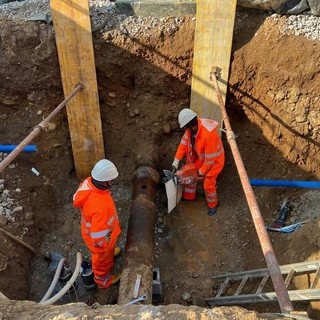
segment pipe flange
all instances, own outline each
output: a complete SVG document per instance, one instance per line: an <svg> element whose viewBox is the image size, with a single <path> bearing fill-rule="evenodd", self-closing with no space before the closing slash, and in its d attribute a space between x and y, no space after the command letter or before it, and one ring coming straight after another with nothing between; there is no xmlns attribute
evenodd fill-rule
<svg viewBox="0 0 320 320"><path fill-rule="evenodd" d="M158 183L160 179L160 175L157 170L154 169L150 167L142 166L140 167L139 167L133 172L131 180L139 179L143 178L152 179L154 183Z"/></svg>

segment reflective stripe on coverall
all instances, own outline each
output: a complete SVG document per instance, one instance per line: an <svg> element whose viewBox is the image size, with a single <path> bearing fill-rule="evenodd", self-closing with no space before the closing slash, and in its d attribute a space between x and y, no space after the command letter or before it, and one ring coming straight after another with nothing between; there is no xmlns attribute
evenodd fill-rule
<svg viewBox="0 0 320 320"><path fill-rule="evenodd" d="M206 200L209 208L215 207L218 203L216 188L216 181L217 177L224 167L225 156L222 142L217 132L218 122L208 119L202 119L198 118L198 130L195 137L194 148L192 146L191 135L190 130L187 130L182 138L176 153L175 158L181 161L185 155L186 157L186 164L195 163L199 173L205 176L204 184L204 188L206 196ZM195 199L196 193L197 183L184 186L183 198L189 200Z"/></svg>
<svg viewBox="0 0 320 320"><path fill-rule="evenodd" d="M95 282L98 284L99 288L106 288L110 286L111 282L111 271L114 261L114 251L117 239L121 231L115 204L109 190L101 190L92 185L91 176L83 181L73 197L74 201L73 206L81 209L82 216L81 223L81 232L84 240L91 253L92 261L92 266Z"/></svg>

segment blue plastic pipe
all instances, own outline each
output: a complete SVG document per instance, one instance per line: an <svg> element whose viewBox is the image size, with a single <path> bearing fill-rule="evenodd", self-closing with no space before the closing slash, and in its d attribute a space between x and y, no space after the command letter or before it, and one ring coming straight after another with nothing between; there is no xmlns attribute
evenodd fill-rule
<svg viewBox="0 0 320 320"><path fill-rule="evenodd" d="M308 188L320 188L320 182L316 181L298 181L278 180L250 180L250 184L253 186L262 186L281 187L289 187Z"/></svg>
<svg viewBox="0 0 320 320"><path fill-rule="evenodd" d="M18 145L0 145L0 152L8 152L8 153L14 150L17 146ZM36 152L37 150L37 146L35 145L28 145L21 151L24 152L29 153Z"/></svg>

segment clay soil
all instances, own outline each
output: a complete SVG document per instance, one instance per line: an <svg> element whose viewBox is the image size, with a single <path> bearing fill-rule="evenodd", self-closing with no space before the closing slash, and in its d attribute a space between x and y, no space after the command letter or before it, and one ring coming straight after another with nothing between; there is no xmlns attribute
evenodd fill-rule
<svg viewBox="0 0 320 320"><path fill-rule="evenodd" d="M227 104L227 110L248 175L252 179L295 180L318 180L320 176L319 86L320 42L293 35L285 35L281 31L286 18L268 19L263 12L237 12ZM150 25L138 37L132 36L135 25L124 22L127 34L118 28L107 31L95 31L93 36L106 157L115 162L121 175L113 189L123 232L119 239L119 245L124 249L126 232L130 208L131 186L130 175L134 171L137 151L142 145L158 145L159 171L170 169L175 150L182 134L177 123L177 115L182 108L189 105L195 21L192 16L179 19L167 18L161 23L165 26L161 31L147 19L143 19L143 26ZM266 267L263 255L229 145L222 133L226 154L226 164L217 184L220 204L217 215L208 217L203 190L200 184L196 202L182 202L168 215L164 187L160 180L158 188L156 236L154 264L160 271L163 305L176 304L187 306L193 305L208 308L203 298L212 296L217 288L211 276ZM14 205L24 207L12 220L2 219L1 226L42 252L56 252L67 258L73 267L78 250L87 258L88 252L80 236L80 213L72 207L72 197L80 181L75 175L66 112L62 111L54 120L49 130L40 134L34 141L38 149L36 153L21 153L0 176L4 181L4 190L8 191ZM17 144L47 115L63 100L63 95L53 29L53 25L42 22L24 22L1 19L0 24L1 49L0 62L0 131L2 144ZM269 232L270 238L280 265L320 259L319 219L320 215L319 198L320 194L317 190L290 188L253 187L265 224L271 224L278 217L281 204L288 199L292 206L286 224L309 220L303 227L290 234ZM51 276L47 262L0 233L0 291L11 299L40 301L50 284ZM68 297L58 303L82 301L86 303L113 304L117 301L118 285L103 291L79 292L78 297ZM296 310L307 311L311 319L320 319L318 303L293 303ZM264 313L280 312L278 304L249 304L242 307ZM293 283L294 288L301 289L308 285L306 278ZM115 271L121 272L123 254L116 260ZM37 177L30 169L35 168L41 173Z"/></svg>

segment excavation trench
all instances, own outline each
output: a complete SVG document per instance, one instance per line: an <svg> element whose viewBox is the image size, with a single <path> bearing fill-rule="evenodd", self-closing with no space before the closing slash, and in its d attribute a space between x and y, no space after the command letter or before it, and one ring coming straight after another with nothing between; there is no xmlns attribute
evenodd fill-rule
<svg viewBox="0 0 320 320"><path fill-rule="evenodd" d="M178 113L184 107L189 105L195 21L193 15L181 18L123 20L127 33L117 26L93 33L93 38L101 114L106 156L116 164L120 174L112 191L117 206L122 231L118 243L123 253L115 259L114 273L125 271L130 264L126 259L126 250L134 243L136 234L130 234L129 215L137 209L136 220L148 221L140 217L148 206L135 207L140 190L150 206L150 227L142 228L152 245L138 251L142 259L148 257L147 268L149 273L152 267L159 269L164 304L195 305L208 308L202 298L211 296L216 289L211 276L265 267L265 263L228 144L222 132L226 155L226 165L218 181L219 212L213 217L208 217L203 188L200 184L195 202L183 202L171 213L167 214L167 202L163 184L155 184L154 174L147 171L147 178L141 176L138 167L155 167L143 161L137 166L140 153L138 146L157 146L157 170L170 169L174 154L182 134L177 122ZM250 179L289 180L319 180L319 129L318 125L319 103L317 99L319 84L319 41L282 33L286 18L266 19L265 13L250 12L237 12L234 35L227 108L233 130L238 137L237 142ZM38 150L33 153L21 153L0 176L1 205L4 213L0 215L0 226L43 252L58 252L70 262L71 269L75 269L76 253L81 252L85 260L91 258L80 234L80 212L72 207L72 197L80 182L75 176L66 112L60 112L49 128L34 140ZM53 25L44 23L10 19L0 21L1 48L0 65L0 96L1 144L16 145L46 116L64 99L54 36ZM47 262L0 234L0 291L11 299L40 301L50 285L52 278ZM254 187L265 224L272 224L277 217L284 199L290 199L293 206L286 223L319 218L319 191L294 188ZM279 265L319 259L319 226L317 219L291 234L269 233ZM104 291L88 292L79 290L77 297L70 295L57 303L82 301L88 303L113 304L132 290L136 276L145 270L136 270L131 274L124 274L125 281ZM260 312L279 311L278 305L253 304L244 306ZM307 310L316 315L317 305L296 302L293 308ZM306 282L302 279L293 285L300 289ZM22 211L11 214L15 208L22 206ZM32 168L40 172L38 176L33 173ZM138 177L133 184L131 176ZM304 69L306 60L309 67Z"/></svg>

